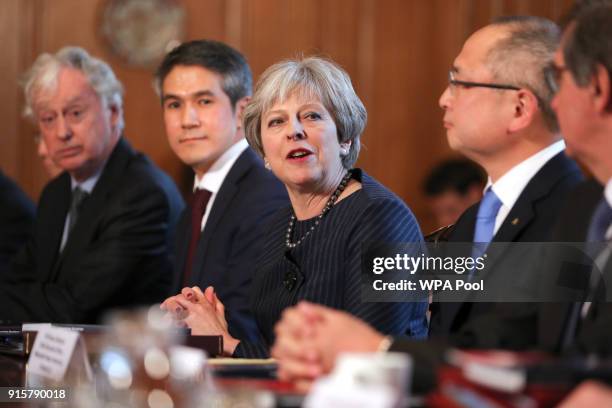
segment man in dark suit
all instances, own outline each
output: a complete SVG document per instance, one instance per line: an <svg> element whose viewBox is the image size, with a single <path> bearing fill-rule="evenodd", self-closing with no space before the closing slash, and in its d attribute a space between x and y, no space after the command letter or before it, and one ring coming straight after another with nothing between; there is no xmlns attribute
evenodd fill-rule
<svg viewBox="0 0 612 408"><path fill-rule="evenodd" d="M555 117L548 104L552 96L541 75L543 68L551 61L559 36L558 27L548 20L532 17L504 18L474 33L465 43L451 70L448 87L440 98L440 105L445 111L444 121L450 146L483 166L490 177L483 200L463 213L450 236L450 241L457 242L533 242L548 240L560 206L567 193L581 178L578 167L564 155ZM449 346L513 348L529 347L532 338L521 331L504 329L506 319L524 321L523 329L535 331L536 308L534 304L462 303L434 303L430 326L430 339L427 343L385 338L364 324L342 313L307 304L288 312L277 328L279 334L273 355L280 359L281 376L292 378L308 377L307 373L330 369L338 352L388 350L409 352L413 355L420 375L423 368L430 369L442 360L445 351ZM307 327L309 322L317 336L306 339L299 327ZM487 264L490 271L498 268L505 260L503 256ZM309 361L303 357L317 355L319 361Z"/></svg>
<svg viewBox="0 0 612 408"><path fill-rule="evenodd" d="M8 272L10 259L16 254L27 241L30 236L35 215L35 206L22 190L10 179L0 171L0 278Z"/></svg>
<svg viewBox="0 0 612 408"><path fill-rule="evenodd" d="M157 89L161 99L167 136L171 147L180 159L195 172L194 195L191 205L184 212L178 227L174 285L174 293L187 286L214 287L215 294L225 306L225 312L231 334L235 337L245 339L257 339L257 327L250 313L250 286L255 262L260 251L260 240L267 217L283 206L289 205L285 188L263 164L246 142L242 122L242 114L252 92L251 72L245 59L239 52L220 42L202 40L185 43L171 51L162 62L156 74ZM164 304L164 308L175 311L178 306L170 297Z"/></svg>
<svg viewBox="0 0 612 408"><path fill-rule="evenodd" d="M602 287L601 282L608 283L602 299L571 304L543 303L539 309L540 324L539 329L540 347L548 351L610 358L612 354L612 306L609 291L612 274L612 262L610 258L610 248L612 213L612 57L612 1L596 0L577 3L572 13L553 63L546 72L548 81L555 95L551 105L558 116L570 153L582 161L596 178L577 186L561 213L560 222L555 232L558 237L572 237L576 241L585 241L588 249L591 243L606 243L603 248L599 245L593 254L597 268L603 275L603 280L590 280L589 291L597 294ZM612 402L612 389L599 383L587 382L577 387L561 405L566 406L609 406Z"/></svg>
<svg viewBox="0 0 612 408"><path fill-rule="evenodd" d="M38 125L50 156L65 172L50 182L41 194L33 239L16 258L11 272L0 283L0 319L13 322L35 321L69 323L94 323L109 309L149 304L162 300L168 293L171 275L170 249L175 227L183 202L173 182L144 156L135 152L121 136L123 127L122 102L122 86L106 63L91 56L81 48L67 47L54 54L43 54L35 62L26 79L26 112Z"/></svg>
<svg viewBox="0 0 612 408"><path fill-rule="evenodd" d="M612 307L610 291L612 275L612 262L609 246L612 235L612 50L612 1L588 1L577 7L572 20L565 30L561 44L547 73L547 79L555 94L552 106L558 116L570 153L584 163L592 173L596 181L581 187L580 198L568 204L568 213L574 227L573 231L567 228L560 228L560 233L580 235L578 239L587 242L606 242L606 246L594 255L598 268L602 271L603 279L593 282L590 289L594 292L607 286L602 299L588 303L578 303L565 314L563 309L546 309L541 312L542 321L556 321L564 323L562 333L565 348L560 351L575 351L587 354L597 354L608 357L612 355Z"/></svg>

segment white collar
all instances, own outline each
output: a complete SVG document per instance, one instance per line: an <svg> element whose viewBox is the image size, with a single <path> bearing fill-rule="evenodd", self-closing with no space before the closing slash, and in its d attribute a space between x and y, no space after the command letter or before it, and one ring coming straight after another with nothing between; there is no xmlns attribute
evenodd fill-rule
<svg viewBox="0 0 612 408"><path fill-rule="evenodd" d="M87 193L91 194L101 175L103 169L105 165L104 165L93 175L84 181L82 182L77 182L71 175L71 191L75 189L77 186Z"/></svg>
<svg viewBox="0 0 612 408"><path fill-rule="evenodd" d="M237 160L244 150L248 149L248 144L245 138L241 138L241 139L225 151L213 164L210 168L199 180L196 174L194 182L194 191L197 189L206 189L215 195L219 190L223 182L236 160Z"/></svg>
<svg viewBox="0 0 612 408"><path fill-rule="evenodd" d="M604 190L604 196L611 208L612 206L612 177L607 183Z"/></svg>
<svg viewBox="0 0 612 408"><path fill-rule="evenodd" d="M542 167L553 157L565 149L565 144L563 140L555 142L513 167L494 183L489 179L484 191L490 187L501 201L504 207L509 209L513 207L521 193L529 182Z"/></svg>

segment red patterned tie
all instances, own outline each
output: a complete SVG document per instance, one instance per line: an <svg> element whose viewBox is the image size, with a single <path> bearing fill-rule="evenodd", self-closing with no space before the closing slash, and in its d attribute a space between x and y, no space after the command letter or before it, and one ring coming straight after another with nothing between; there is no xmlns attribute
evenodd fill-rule
<svg viewBox="0 0 612 408"><path fill-rule="evenodd" d="M202 218L205 212L207 204L212 194L210 191L202 189L198 189L193 194L191 202L191 234L187 256L183 276L183 287L188 285L198 242L201 234L201 226Z"/></svg>

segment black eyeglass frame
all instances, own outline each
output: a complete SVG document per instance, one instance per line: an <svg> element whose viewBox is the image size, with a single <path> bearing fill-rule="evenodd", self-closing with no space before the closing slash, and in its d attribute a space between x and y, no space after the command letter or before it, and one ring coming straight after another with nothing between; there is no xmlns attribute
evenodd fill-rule
<svg viewBox="0 0 612 408"><path fill-rule="evenodd" d="M466 81L459 80L455 79L453 71L449 71L448 80L450 85L457 85L462 86L467 88L474 87L480 87L496 89L505 90L513 90L517 91L523 89L514 85L491 83L486 83Z"/></svg>

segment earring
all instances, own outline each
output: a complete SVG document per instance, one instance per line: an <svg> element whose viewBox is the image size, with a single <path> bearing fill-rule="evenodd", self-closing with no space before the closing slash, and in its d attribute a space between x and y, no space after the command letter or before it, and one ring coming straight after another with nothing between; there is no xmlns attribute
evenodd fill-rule
<svg viewBox="0 0 612 408"><path fill-rule="evenodd" d="M340 150L340 154L342 157L347 156L349 152L348 153L348 148L344 146L341 146Z"/></svg>
<svg viewBox="0 0 612 408"><path fill-rule="evenodd" d="M271 166L267 159L264 159L264 166L267 170L271 170Z"/></svg>

